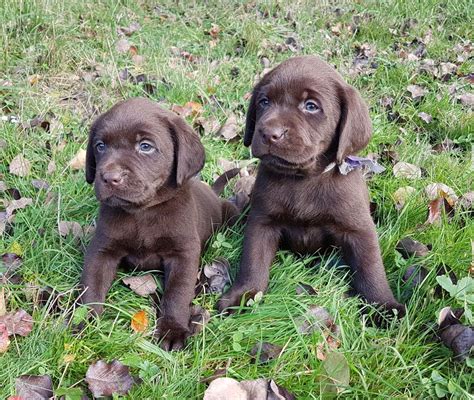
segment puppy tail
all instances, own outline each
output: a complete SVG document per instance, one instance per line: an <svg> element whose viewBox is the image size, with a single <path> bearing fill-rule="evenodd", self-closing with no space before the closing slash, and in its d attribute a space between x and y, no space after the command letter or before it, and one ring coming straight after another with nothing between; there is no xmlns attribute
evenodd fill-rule
<svg viewBox="0 0 474 400"><path fill-rule="evenodd" d="M217 194L215 195L220 195L223 191L225 187L231 179L238 175L240 171L240 168L233 168L233 169L226 171L216 179L216 181L212 184L211 189Z"/></svg>

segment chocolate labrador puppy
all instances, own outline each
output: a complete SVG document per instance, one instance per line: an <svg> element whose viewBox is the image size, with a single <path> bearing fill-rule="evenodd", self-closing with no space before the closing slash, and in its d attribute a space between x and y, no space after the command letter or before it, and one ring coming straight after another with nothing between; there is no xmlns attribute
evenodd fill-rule
<svg viewBox="0 0 474 400"><path fill-rule="evenodd" d="M252 195L250 212L244 235L243 253L238 274L233 286L220 300L218 306L220 310L239 305L243 295L251 297L267 288L270 266L278 248L282 247L298 253L312 253L330 246L340 246L345 260L353 271L353 288L370 303L376 304L389 311L396 309L399 315L404 315L405 307L396 301L388 284L382 260L375 227L369 212L369 201L367 187L361 172L356 170L344 175L333 165L343 163L347 156L355 154L366 146L371 136L371 124L367 107L358 92L346 83L331 66L314 56L290 58L268 73L254 88L247 116L244 144L251 147L253 155L261 160Z"/></svg>
<svg viewBox="0 0 474 400"><path fill-rule="evenodd" d="M190 306L194 293L201 253L208 238L226 221L236 216L237 210L234 205L218 197L209 186L192 177L204 167L205 153L199 138L182 118L146 99L134 98L118 104L97 119L91 128L86 157L86 179L88 183L95 183L95 190L100 206L96 232L87 250L81 280L84 291L81 300L83 304L89 304L97 315L101 314L107 293L115 277L119 265L148 270L164 269L165 284L156 334L162 341L162 346L168 350L182 348L187 335L190 316Z"/></svg>

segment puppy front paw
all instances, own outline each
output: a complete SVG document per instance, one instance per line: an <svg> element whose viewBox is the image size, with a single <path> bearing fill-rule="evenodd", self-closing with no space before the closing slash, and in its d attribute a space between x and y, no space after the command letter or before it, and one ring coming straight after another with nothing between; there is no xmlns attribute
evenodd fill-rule
<svg viewBox="0 0 474 400"><path fill-rule="evenodd" d="M253 288L252 289L246 288L232 287L228 292L224 293L217 303L217 308L220 313L230 314L236 311L229 308L236 307L240 306L243 298L247 301L247 300L252 298L259 292L264 292Z"/></svg>
<svg viewBox="0 0 474 400"><path fill-rule="evenodd" d="M392 320L397 319L403 318L406 314L406 306L395 301L379 304L375 304L376 309L377 311L372 315L370 319L372 324L380 328L386 328Z"/></svg>
<svg viewBox="0 0 474 400"><path fill-rule="evenodd" d="M161 341L160 346L165 351L181 350L184 348L186 339L189 334L189 330L187 326L186 327L180 324L174 317L168 316L164 316L159 319L158 323L157 328L154 333L154 335L157 339Z"/></svg>

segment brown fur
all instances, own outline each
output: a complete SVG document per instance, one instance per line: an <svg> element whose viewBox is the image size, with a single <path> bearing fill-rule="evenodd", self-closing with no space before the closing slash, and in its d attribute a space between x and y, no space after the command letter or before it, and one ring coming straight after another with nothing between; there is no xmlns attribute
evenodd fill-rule
<svg viewBox="0 0 474 400"><path fill-rule="evenodd" d="M367 145L371 135L371 125L367 107L357 91L346 83L334 69L316 56L290 58L268 73L254 88L247 116L244 144L251 147L253 155L261 160L251 201L251 207L245 232L240 269L233 287L220 299L218 306L220 310L239 305L243 295L252 296L268 287L269 269L278 248L286 248L298 253L311 253L334 245L342 247L343 257L353 271L353 288L367 300L388 310L397 309L399 314L404 314L404 307L395 300L386 278L374 224L370 216L367 186L360 171L356 170L344 176L336 168L323 172L330 163L343 161L346 156L357 153Z"/></svg>
<svg viewBox="0 0 474 400"><path fill-rule="evenodd" d="M95 182L95 190L100 206L96 232L86 252L81 284L85 290L81 300L84 304L90 304L96 314L101 314L107 293L115 277L119 264L146 270L164 269L165 284L156 334L162 341L164 349L182 349L187 334L190 315L190 306L194 293L201 253L209 236L226 221L237 214L236 208L228 202L218 198L209 186L193 178L202 168L205 158L204 149L198 137L182 118L146 99L136 98L120 103L98 118L92 126L87 149L86 178L89 183ZM154 147L150 152L143 152L140 146L143 141ZM104 143L106 147L99 152L100 143Z"/></svg>

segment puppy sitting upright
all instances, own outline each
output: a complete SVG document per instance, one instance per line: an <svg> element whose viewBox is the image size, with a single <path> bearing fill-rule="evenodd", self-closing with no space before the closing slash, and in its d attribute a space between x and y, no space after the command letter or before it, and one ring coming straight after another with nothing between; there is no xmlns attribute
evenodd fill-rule
<svg viewBox="0 0 474 400"><path fill-rule="evenodd" d="M244 144L251 147L253 155L261 160L251 200L251 207L244 235L243 251L239 271L233 287L220 299L218 307L221 311L228 307L239 305L243 295L254 296L257 292L266 290L269 278L269 269L278 247L287 248L297 253L313 253L320 249L334 245L342 247L343 257L353 270L353 288L368 301L388 310L397 309L400 316L404 314L405 308L396 301L388 284L383 265L375 228L370 215L367 187L359 169L343 175L334 164L342 164L347 156L355 154L366 146L371 136L371 123L366 105L356 90L344 82L341 76L325 62L314 56L290 58L268 73L254 88L247 116Z"/></svg>
<svg viewBox="0 0 474 400"><path fill-rule="evenodd" d="M190 315L190 306L194 293L201 253L206 242L216 228L237 214L236 208L230 203L219 198L207 184L191 178L202 169L205 158L204 149L199 138L182 118L150 101L142 98L134 98L118 104L97 119L91 128L86 159L86 179L89 184L95 181L95 190L100 206L96 232L86 252L81 284L85 290L81 299L82 303L90 305L96 314L101 314L107 293L115 277L119 264L144 269L164 269L165 281L164 293L160 306L161 311L156 335L163 339L162 346L168 350L182 348L187 334Z"/></svg>

